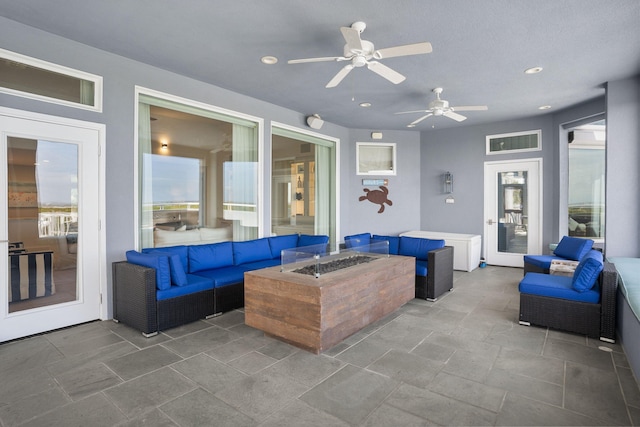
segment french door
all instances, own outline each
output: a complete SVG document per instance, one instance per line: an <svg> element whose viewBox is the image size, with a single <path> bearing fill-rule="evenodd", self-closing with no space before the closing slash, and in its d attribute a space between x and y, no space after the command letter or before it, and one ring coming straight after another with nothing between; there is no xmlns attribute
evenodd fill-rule
<svg viewBox="0 0 640 427"><path fill-rule="evenodd" d="M541 181L542 159L527 159L529 160L494 162L486 162L484 175L485 212L484 216L485 226L485 257L488 264L504 266L523 267L523 254L541 254L542 236Z"/></svg>
<svg viewBox="0 0 640 427"><path fill-rule="evenodd" d="M100 125L0 108L0 231L0 342L89 321L100 318L102 278L100 258L100 142L104 135L104 126Z"/></svg>

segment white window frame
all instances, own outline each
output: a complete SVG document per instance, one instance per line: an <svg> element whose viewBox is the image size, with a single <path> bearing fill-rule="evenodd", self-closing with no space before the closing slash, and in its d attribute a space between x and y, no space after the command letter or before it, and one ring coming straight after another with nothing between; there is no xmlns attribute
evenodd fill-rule
<svg viewBox="0 0 640 427"><path fill-rule="evenodd" d="M393 176L397 175L397 164L396 143L382 143L360 142L356 142L356 175L373 176L378 176L382 175L389 176ZM379 170L365 171L361 170L360 165L360 151L362 147L373 148L391 148L392 152L390 162L391 160L391 170Z"/></svg>
<svg viewBox="0 0 640 427"><path fill-rule="evenodd" d="M488 135L486 137L486 155L500 155L516 153L542 151L542 140L541 129L536 130L532 130L500 134ZM528 135L533 135L533 134L537 135L538 142L538 146L533 148L519 149L507 150L495 151L491 151L491 140L495 139Z"/></svg>
<svg viewBox="0 0 640 427"><path fill-rule="evenodd" d="M103 80L102 76L97 75L56 64L42 60L30 57L0 48L0 58L28 65L34 67L79 79L93 82L94 86L94 105L88 105L22 91L8 88L0 86L0 93L4 93L25 98L76 108L98 112L102 112L103 106Z"/></svg>

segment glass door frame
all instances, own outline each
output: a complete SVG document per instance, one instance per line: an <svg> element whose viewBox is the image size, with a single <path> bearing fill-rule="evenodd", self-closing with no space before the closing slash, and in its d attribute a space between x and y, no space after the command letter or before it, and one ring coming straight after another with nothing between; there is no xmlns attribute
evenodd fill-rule
<svg viewBox="0 0 640 427"><path fill-rule="evenodd" d="M106 231L104 226L105 210L105 163L104 147L106 126L101 124L0 107L0 117L7 126L0 128L0 142L4 152L0 154L0 171L3 175L3 186L7 177L6 141L8 136L17 136L31 138L37 137L37 132L15 130L33 126L54 129L62 135L50 140L54 141L76 143L80 153L79 171L82 181L87 173L91 173L92 187L79 190L95 193L92 198L82 203L98 203L92 208L94 213L85 219L85 227L97 219L96 227L91 234L97 237L97 242L91 244L91 249L87 243L78 255L78 266L79 272L87 283L92 282L90 295L97 300L91 300L91 319L86 319L86 308L83 314L67 311L79 305L77 301L8 313L8 289L9 271L3 271L0 281L2 288L0 315L0 342L97 319L103 320L109 317L108 294L106 272ZM6 218L0 221L0 255L3 260L8 260L8 233ZM90 138L92 143L83 145L81 140L63 137L65 132L74 132L74 130ZM85 268L82 260L87 249L98 252L91 255L93 259L89 267ZM0 199L0 211L6 212L8 208L7 196ZM84 164L82 160L95 155L92 168ZM85 185L81 180L80 185Z"/></svg>
<svg viewBox="0 0 640 427"><path fill-rule="evenodd" d="M484 256L488 264L495 265L517 267L524 267L523 254L519 253L499 252L498 247L498 227L499 223L498 208L498 195L499 187L497 183L498 173L518 170L526 171L528 176L527 203L528 210L527 227L527 254L542 254L542 214L543 162L542 158L532 158L530 159L519 159L506 161L484 162Z"/></svg>

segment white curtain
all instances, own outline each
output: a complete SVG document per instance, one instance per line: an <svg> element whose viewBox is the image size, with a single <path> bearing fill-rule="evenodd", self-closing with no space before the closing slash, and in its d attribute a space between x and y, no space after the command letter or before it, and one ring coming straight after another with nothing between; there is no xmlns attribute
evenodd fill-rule
<svg viewBox="0 0 640 427"><path fill-rule="evenodd" d="M153 234L153 213L152 170L151 154L152 156L150 109L149 104L139 103L138 130L138 148L139 146L138 167L139 173L142 179L139 180L139 196L140 204L139 208L140 212L141 248L154 247Z"/></svg>
<svg viewBox="0 0 640 427"><path fill-rule="evenodd" d="M91 81L85 80L80 80L80 103L84 105L95 106L95 101L94 97L95 93L95 83Z"/></svg>
<svg viewBox="0 0 640 427"><path fill-rule="evenodd" d="M235 210L229 211L228 206L225 210L225 214L230 213L229 219L233 219L233 240L240 241L258 238L257 185L258 187L257 176L258 149L255 134L255 128L233 123L232 138L232 159L233 163L244 163L244 165L239 164L234 169L237 173L233 174L233 188L242 190L244 194L245 201L249 202L242 206L234 206Z"/></svg>

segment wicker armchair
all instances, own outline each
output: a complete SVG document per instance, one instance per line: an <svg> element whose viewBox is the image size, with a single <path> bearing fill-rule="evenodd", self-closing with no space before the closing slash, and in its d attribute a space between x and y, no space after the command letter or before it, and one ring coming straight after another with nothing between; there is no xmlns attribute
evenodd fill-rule
<svg viewBox="0 0 640 427"><path fill-rule="evenodd" d="M453 266L454 248L450 246L445 247L428 252L428 267L427 276L416 275L415 280L415 297L434 301L444 293L453 289Z"/></svg>
<svg viewBox="0 0 640 427"><path fill-rule="evenodd" d="M604 269L600 274L598 280L600 288L600 300L597 304L573 301L558 298L520 293L520 310L519 323L525 325L536 325L581 334L607 342L615 343L616 307L616 301L618 274L613 264L605 261Z"/></svg>

